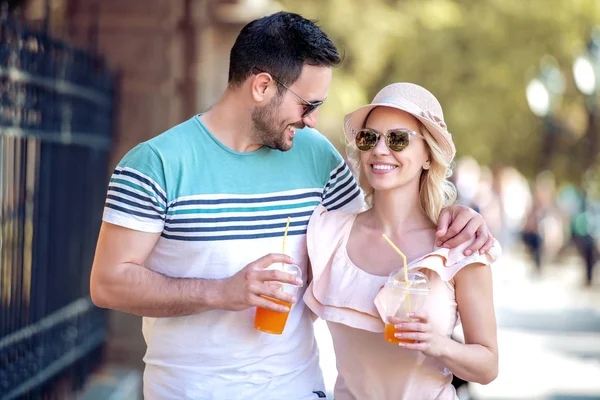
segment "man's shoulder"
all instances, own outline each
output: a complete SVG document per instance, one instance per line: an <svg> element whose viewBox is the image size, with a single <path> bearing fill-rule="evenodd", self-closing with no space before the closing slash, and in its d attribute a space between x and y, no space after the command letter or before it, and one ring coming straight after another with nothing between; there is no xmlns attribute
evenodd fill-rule
<svg viewBox="0 0 600 400"><path fill-rule="evenodd" d="M199 128L197 123L194 121L194 117L174 126L154 137L144 142L156 151L181 151L187 139L192 136L196 136Z"/></svg>
<svg viewBox="0 0 600 400"><path fill-rule="evenodd" d="M324 135L316 129L306 127L295 134L297 134L294 146L303 151L309 151L312 153L317 153L323 156L328 155L333 155L338 156L339 152L331 141Z"/></svg>
<svg viewBox="0 0 600 400"><path fill-rule="evenodd" d="M193 158L194 148L202 136L198 134L200 129L198 124L192 118L183 122L140 144L139 147L144 147L147 153L152 153L150 156L162 162L163 166L184 164L189 162Z"/></svg>
<svg viewBox="0 0 600 400"><path fill-rule="evenodd" d="M301 143L322 146L331 146L331 143L327 137L317 130L313 128L306 127L296 132L297 138Z"/></svg>

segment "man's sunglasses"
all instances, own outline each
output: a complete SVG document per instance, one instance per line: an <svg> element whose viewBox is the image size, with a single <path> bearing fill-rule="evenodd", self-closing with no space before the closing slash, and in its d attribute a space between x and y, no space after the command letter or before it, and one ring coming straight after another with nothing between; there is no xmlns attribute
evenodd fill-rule
<svg viewBox="0 0 600 400"><path fill-rule="evenodd" d="M303 102L305 106L305 110L301 117L305 118L318 108L319 106L323 104L325 100L321 101L311 102L294 92L294 91L277 79L272 75L265 71L263 71L253 66L252 72L255 74L260 73L268 73L275 82L281 85L290 92Z"/></svg>
<svg viewBox="0 0 600 400"><path fill-rule="evenodd" d="M365 128L355 132L355 140L357 148L362 151L369 151L375 148L381 136L385 137L387 147L391 150L397 152L403 151L410 143L411 138L415 136L423 138L422 134L406 129L392 129L385 133L381 133L373 129Z"/></svg>

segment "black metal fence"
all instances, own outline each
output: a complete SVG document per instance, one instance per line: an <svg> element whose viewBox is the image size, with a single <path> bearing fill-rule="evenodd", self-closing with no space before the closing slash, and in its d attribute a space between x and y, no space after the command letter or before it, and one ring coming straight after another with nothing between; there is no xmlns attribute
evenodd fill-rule
<svg viewBox="0 0 600 400"><path fill-rule="evenodd" d="M89 295L89 276L104 200L108 169L108 153L111 140L113 95L113 79L102 60L41 33L34 33L9 18L5 12L0 22L0 399L30 398L35 399L65 398L80 388L91 370L99 362L100 348L106 336L106 314L92 305Z"/></svg>

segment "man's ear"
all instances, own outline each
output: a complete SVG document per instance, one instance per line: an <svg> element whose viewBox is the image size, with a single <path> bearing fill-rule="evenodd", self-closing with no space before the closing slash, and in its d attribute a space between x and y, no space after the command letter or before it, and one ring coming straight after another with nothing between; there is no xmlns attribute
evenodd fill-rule
<svg viewBox="0 0 600 400"><path fill-rule="evenodd" d="M257 102L261 103L269 100L272 95L272 85L270 85L272 78L266 73L259 73L251 76L251 91L253 99Z"/></svg>

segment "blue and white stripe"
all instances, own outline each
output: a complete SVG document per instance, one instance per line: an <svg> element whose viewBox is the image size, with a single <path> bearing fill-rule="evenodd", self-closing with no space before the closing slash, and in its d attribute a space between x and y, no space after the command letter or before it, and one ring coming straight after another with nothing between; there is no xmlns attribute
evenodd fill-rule
<svg viewBox="0 0 600 400"><path fill-rule="evenodd" d="M324 206L330 211L342 208L360 195L360 189L353 178L351 172L346 163L342 162L330 173L330 178L325 187L322 201Z"/></svg>
<svg viewBox="0 0 600 400"><path fill-rule="evenodd" d="M179 198L169 205L163 234L165 238L190 241L204 241L267 238L282 236L289 215L290 223L288 235L301 235L306 233L308 221L315 207L320 203L322 195L322 188L312 188L264 194L245 195L229 194L198 195Z"/></svg>
<svg viewBox="0 0 600 400"><path fill-rule="evenodd" d="M125 167L117 167L112 176L109 184L106 202L105 206L112 209L137 216L138 217L152 219L165 219L167 204L166 205L167 197L165 191L153 180L149 177L133 169Z"/></svg>
<svg viewBox="0 0 600 400"><path fill-rule="evenodd" d="M283 236L288 216L290 219L290 226L288 232L290 236L306 234L309 219L317 205L322 203L330 210L342 208L360 195L360 190L356 184L347 165L343 162L330 173L329 180L324 188L307 188L260 194L203 194L179 197L167 203L167 194L160 185L149 177L133 169L118 167L111 178L106 203L107 208L136 217L149 222L164 221L162 236L167 239L186 241L215 241L266 238Z"/></svg>

